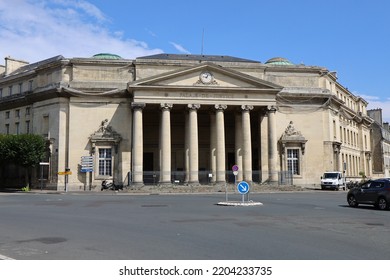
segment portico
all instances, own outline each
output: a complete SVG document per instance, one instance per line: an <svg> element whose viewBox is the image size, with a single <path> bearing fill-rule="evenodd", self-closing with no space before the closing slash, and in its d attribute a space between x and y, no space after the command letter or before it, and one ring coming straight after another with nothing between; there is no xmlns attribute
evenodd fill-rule
<svg viewBox="0 0 390 280"><path fill-rule="evenodd" d="M277 158L277 146L276 127L272 117L276 102L276 94L282 89L274 84L230 70L221 68L211 63L206 63L199 66L174 71L138 80L129 84L128 90L133 96L132 109L133 113L132 174L132 182L136 185L142 185L153 179L153 183L166 184L174 182L193 184L213 183L222 184L230 180L229 173L233 165L238 165L240 171L237 179L249 181L277 180L273 174L277 174L277 165L272 162ZM261 175L262 166L268 166L269 177L265 178ZM261 139L262 126L266 126L268 139ZM263 161L264 154L268 159L267 163ZM261 145L265 140L269 145Z"/></svg>

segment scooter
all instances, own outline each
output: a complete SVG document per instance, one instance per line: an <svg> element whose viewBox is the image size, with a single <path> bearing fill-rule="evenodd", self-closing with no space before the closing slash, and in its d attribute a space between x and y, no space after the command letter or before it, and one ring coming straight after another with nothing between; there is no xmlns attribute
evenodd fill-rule
<svg viewBox="0 0 390 280"><path fill-rule="evenodd" d="M101 191L106 190L104 189L111 190L123 190L123 186L118 186L113 183L113 181L109 180L103 180L101 186Z"/></svg>

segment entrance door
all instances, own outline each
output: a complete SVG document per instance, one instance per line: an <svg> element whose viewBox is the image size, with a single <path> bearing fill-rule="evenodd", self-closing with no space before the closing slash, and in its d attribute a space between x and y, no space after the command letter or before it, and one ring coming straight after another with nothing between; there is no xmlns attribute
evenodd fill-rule
<svg viewBox="0 0 390 280"><path fill-rule="evenodd" d="M157 179L157 177L153 169L154 156L153 152L145 152L143 155L143 169L144 177L143 175L144 180L144 184L155 184Z"/></svg>

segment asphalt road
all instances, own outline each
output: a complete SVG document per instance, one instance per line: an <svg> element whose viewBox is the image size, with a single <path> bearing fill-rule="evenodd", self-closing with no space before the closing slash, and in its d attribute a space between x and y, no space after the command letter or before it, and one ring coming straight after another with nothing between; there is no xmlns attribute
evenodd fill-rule
<svg viewBox="0 0 390 280"><path fill-rule="evenodd" d="M379 211L370 206L355 209L347 206L345 191L313 191L309 192L252 194L250 198L254 201L263 202L262 206L241 207L217 206L216 203L226 200L224 194L140 195L128 195L111 193L71 194L39 194L33 193L11 194L0 193L0 255L15 259L40 260L132 259L143 260L163 259L174 260L236 259L293 260L390 259L390 248L388 244L390 229L390 211ZM229 200L240 200L240 195L230 195Z"/></svg>

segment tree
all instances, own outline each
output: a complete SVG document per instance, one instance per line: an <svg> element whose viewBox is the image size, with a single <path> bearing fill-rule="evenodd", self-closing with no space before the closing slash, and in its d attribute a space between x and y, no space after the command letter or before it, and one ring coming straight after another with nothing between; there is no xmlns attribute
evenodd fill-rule
<svg viewBox="0 0 390 280"><path fill-rule="evenodd" d="M21 135L0 135L0 165L12 163L26 168L27 176L28 180L28 184L31 185L31 181L32 169L38 165L40 161L41 161L45 158L47 150L47 146L45 138L39 135L27 134Z"/></svg>

